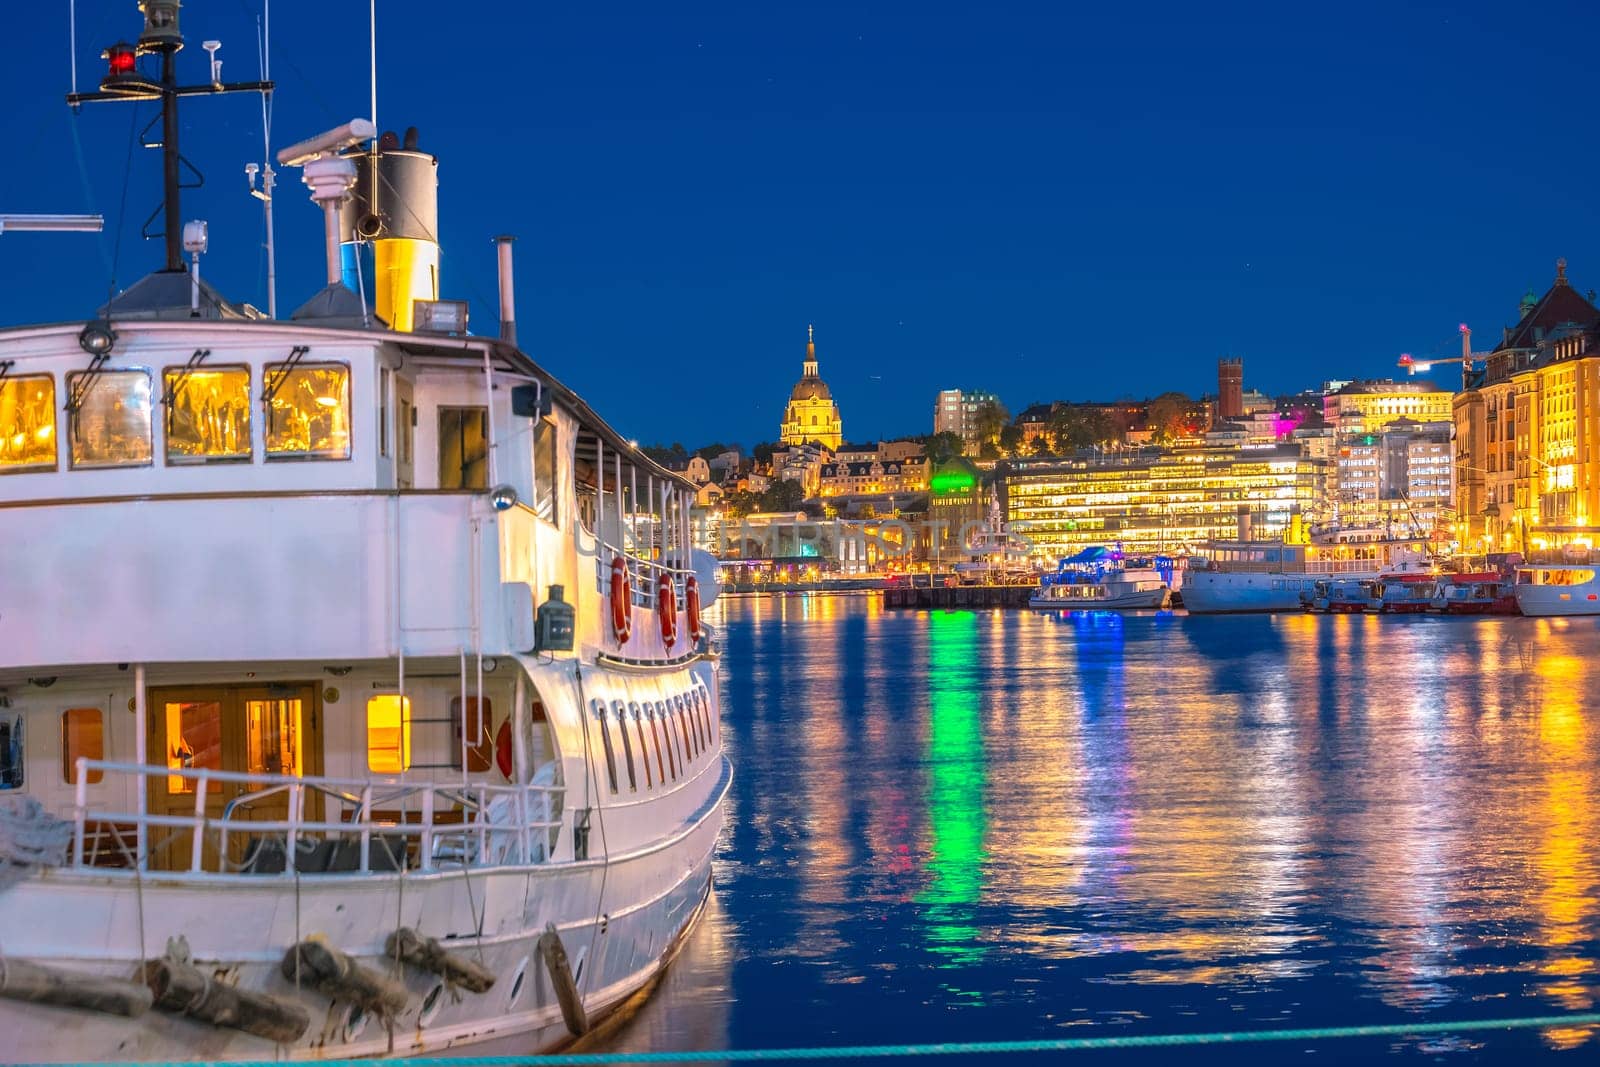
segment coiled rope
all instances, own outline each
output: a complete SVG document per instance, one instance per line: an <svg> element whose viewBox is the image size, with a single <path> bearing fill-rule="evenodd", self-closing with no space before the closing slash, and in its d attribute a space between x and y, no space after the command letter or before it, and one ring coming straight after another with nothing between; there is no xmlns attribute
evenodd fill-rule
<svg viewBox="0 0 1600 1067"><path fill-rule="evenodd" d="M1397 1023L1338 1027L1276 1029L1003 1041L707 1051L572 1053L546 1055L434 1057L344 1060L340 1063L362 1067L526 1067L598 1067L621 1064L759 1062L905 1058L927 1056L1051 1053L1252 1043L1434 1035L1454 1033L1600 1026L1600 1012L1543 1016ZM225 1067L280 1067L275 1061L229 1061ZM137 1067L199 1067L206 1060L154 1065L145 1062ZM101 1067L136 1067L117 1063Z"/></svg>

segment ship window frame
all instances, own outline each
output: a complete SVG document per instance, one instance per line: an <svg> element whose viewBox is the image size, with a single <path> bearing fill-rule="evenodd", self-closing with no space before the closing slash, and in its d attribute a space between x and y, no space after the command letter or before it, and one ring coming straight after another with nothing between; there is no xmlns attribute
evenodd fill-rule
<svg viewBox="0 0 1600 1067"><path fill-rule="evenodd" d="M489 408L485 405L441 405L436 408L437 438L437 486L442 490L485 491L489 489L489 467L492 442L489 438ZM474 454L469 460L467 427L475 420L480 436L481 454ZM446 466L447 440L453 445L456 463Z"/></svg>
<svg viewBox="0 0 1600 1067"><path fill-rule="evenodd" d="M170 467L221 464L249 464L254 461L253 390L253 370L246 362L198 366L170 365L162 369L163 443L164 464ZM172 432L174 408L178 396L190 385L195 375L243 371L245 378L245 392L243 436L245 451L241 454L189 454L173 453Z"/></svg>
<svg viewBox="0 0 1600 1067"><path fill-rule="evenodd" d="M559 529L560 521L558 482L560 472L559 455L559 427L552 418L539 418L533 428L532 453L533 498L530 503L538 518Z"/></svg>
<svg viewBox="0 0 1600 1067"><path fill-rule="evenodd" d="M64 384L69 398L68 420L68 469L75 470L132 469L150 467L154 465L153 370L147 366L126 366L111 368L89 369L66 372ZM143 460L81 461L77 459L77 440L81 416L88 398L103 387L110 386L114 380L142 376L145 388L144 413L144 434L145 454ZM81 390L73 388L76 382L87 379Z"/></svg>
<svg viewBox="0 0 1600 1067"><path fill-rule="evenodd" d="M335 461L348 461L354 458L354 427L352 419L351 393L353 384L351 364L345 361L331 360L308 362L300 358L267 363L262 365L263 455L266 462ZM285 386L296 376L312 371L339 371L343 377L342 402L330 406L342 409L346 428L343 450L323 449L296 450L272 447L275 418L275 407Z"/></svg>
<svg viewBox="0 0 1600 1067"><path fill-rule="evenodd" d="M77 785L76 762L80 756L96 761L105 759L105 742L106 718L103 709L93 706L84 706L64 709L60 714L62 770L64 784ZM81 715L93 715L93 729L86 735L92 742L80 747L77 742L78 734L71 719ZM85 785L99 784L104 779L104 771L97 769L89 769L85 778Z"/></svg>
<svg viewBox="0 0 1600 1067"><path fill-rule="evenodd" d="M14 385L20 389L24 383L41 381L46 384L48 392L43 409L48 412L51 444L50 449L51 454L48 464L42 462L20 463L0 462L0 475L59 471L60 462L59 435L55 404L56 386L54 373L44 372L31 374L18 374L0 373L0 388L0 393ZM8 370L5 366L0 366L0 372ZM32 431L37 434L39 427Z"/></svg>
<svg viewBox="0 0 1600 1067"><path fill-rule="evenodd" d="M405 774L414 764L414 752L411 738L413 719L411 697L396 690L371 693L367 698L363 723L367 771L376 774ZM397 729L399 744L392 748L385 748L377 751L398 754L399 769L379 768L373 764L372 717L374 705L380 701L394 701L398 708L397 726L392 727L384 726L383 729Z"/></svg>

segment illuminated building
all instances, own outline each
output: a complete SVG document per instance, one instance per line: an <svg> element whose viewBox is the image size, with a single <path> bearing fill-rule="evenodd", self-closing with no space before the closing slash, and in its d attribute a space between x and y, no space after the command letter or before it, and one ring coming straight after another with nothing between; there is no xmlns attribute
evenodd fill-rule
<svg viewBox="0 0 1600 1067"><path fill-rule="evenodd" d="M1452 442L1453 424L1449 422L1420 423L1407 418L1396 419L1379 432L1344 436L1337 451L1337 518L1344 527L1382 527L1422 535L1433 533L1452 505L1454 468Z"/></svg>
<svg viewBox="0 0 1600 1067"><path fill-rule="evenodd" d="M1289 528L1292 515L1317 516L1324 507L1327 461L1305 457L1296 445L1258 447L1154 449L1118 455L1093 454L1066 460L1016 460L1005 465L1006 511L1014 532L1031 542L1035 555L1052 561L1092 545L1121 545L1128 552L1172 552L1235 536L1241 504L1250 507L1256 536L1272 538Z"/></svg>
<svg viewBox="0 0 1600 1067"><path fill-rule="evenodd" d="M979 443L977 418L979 411L988 405L1000 405L999 399L995 394L981 391L964 391L959 389L941 390L936 401L934 417L934 433L950 432L961 436L966 451L975 452Z"/></svg>
<svg viewBox="0 0 1600 1067"><path fill-rule="evenodd" d="M1397 419L1405 418L1422 423L1450 421L1453 395L1450 391L1438 389L1430 382L1422 381L1399 382L1387 379L1350 382L1324 398L1324 417L1327 425L1340 434L1357 435L1375 434Z"/></svg>
<svg viewBox="0 0 1600 1067"><path fill-rule="evenodd" d="M838 408L827 385L819 376L812 328L808 326L808 339L802 377L793 387L780 430L780 442L789 445L803 445L815 441L828 449L836 449L843 443L842 422Z"/></svg>
<svg viewBox="0 0 1600 1067"><path fill-rule="evenodd" d="M1505 330L1501 342L1486 358L1482 372L1472 371L1453 408L1457 432L1458 517L1463 541L1489 551L1520 551L1591 539L1586 528L1597 512L1592 497L1600 474L1594 467L1595 395L1592 376L1593 332L1600 320L1600 310L1570 285L1561 259L1555 281L1541 298L1530 290L1522 300L1518 324Z"/></svg>
<svg viewBox="0 0 1600 1067"><path fill-rule="evenodd" d="M975 464L963 457L956 457L933 470L928 479L928 511L920 546L931 560L949 556L958 548L957 541L964 524L983 522L985 515L986 498L983 474Z"/></svg>
<svg viewBox="0 0 1600 1067"><path fill-rule="evenodd" d="M1514 376L1517 423L1515 487L1516 517L1524 523L1528 547L1535 550L1571 546L1592 549L1595 537L1594 520L1600 516L1600 322L1588 326L1559 328L1543 340L1527 369Z"/></svg>

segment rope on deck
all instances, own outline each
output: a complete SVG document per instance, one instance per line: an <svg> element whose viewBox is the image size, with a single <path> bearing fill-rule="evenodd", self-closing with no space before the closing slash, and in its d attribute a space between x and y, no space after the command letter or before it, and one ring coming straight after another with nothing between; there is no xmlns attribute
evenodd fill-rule
<svg viewBox="0 0 1600 1067"><path fill-rule="evenodd" d="M1484 1031L1600 1027L1600 1012L1496 1019L1446 1020L1336 1027L1276 1029L1002 1041L706 1051L571 1053L545 1055L432 1057L341 1060L343 1064L361 1067L496 1067L601 1067L605 1065L661 1063L734 1063L847 1059L879 1059L930 1056L1068 1052L1252 1043L1434 1035ZM209 1067L210 1061L185 1061L171 1064L106 1064L101 1067ZM216 1061L216 1067L281 1067L280 1061Z"/></svg>

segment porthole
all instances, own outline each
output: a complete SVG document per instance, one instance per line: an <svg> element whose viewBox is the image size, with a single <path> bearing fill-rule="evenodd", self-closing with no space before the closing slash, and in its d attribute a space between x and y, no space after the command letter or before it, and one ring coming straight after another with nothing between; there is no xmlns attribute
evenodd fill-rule
<svg viewBox="0 0 1600 1067"><path fill-rule="evenodd" d="M347 1012L343 1029L343 1039L347 1044L358 1040L364 1032L370 1019L370 1015L363 1006L357 1004L350 1007Z"/></svg>
<svg viewBox="0 0 1600 1067"><path fill-rule="evenodd" d="M418 1020L419 1026L427 1026L431 1024L442 1008L444 988L443 983L436 983L425 996L422 1002Z"/></svg>
<svg viewBox="0 0 1600 1067"><path fill-rule="evenodd" d="M518 965L514 975L506 1005L508 1010L514 1006L522 990L525 981L529 958L525 956Z"/></svg>

